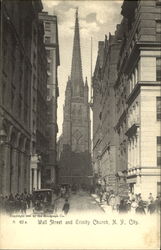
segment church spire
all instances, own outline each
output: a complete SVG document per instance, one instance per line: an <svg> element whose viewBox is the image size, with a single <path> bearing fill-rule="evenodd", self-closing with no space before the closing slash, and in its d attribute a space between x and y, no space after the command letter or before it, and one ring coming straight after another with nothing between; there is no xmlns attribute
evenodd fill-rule
<svg viewBox="0 0 161 250"><path fill-rule="evenodd" d="M72 89L73 95L82 95L83 91L83 85L84 87L82 72L81 52L80 45L80 40L79 27L78 12L78 8L76 9L75 22L75 29L74 36L73 49L72 62L71 73L71 77Z"/></svg>

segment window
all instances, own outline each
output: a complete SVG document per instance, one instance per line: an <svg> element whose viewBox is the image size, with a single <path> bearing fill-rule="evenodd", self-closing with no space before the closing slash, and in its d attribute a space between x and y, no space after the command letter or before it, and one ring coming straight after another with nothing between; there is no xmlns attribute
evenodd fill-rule
<svg viewBox="0 0 161 250"><path fill-rule="evenodd" d="M27 105L24 105L24 115L23 113L24 117L24 121L27 126L28 124L28 109Z"/></svg>
<svg viewBox="0 0 161 250"><path fill-rule="evenodd" d="M157 116L157 120L161 120L161 96L157 97L156 98L156 106Z"/></svg>
<svg viewBox="0 0 161 250"><path fill-rule="evenodd" d="M160 196L161 194L161 182L157 182L157 196Z"/></svg>
<svg viewBox="0 0 161 250"><path fill-rule="evenodd" d="M33 34L33 40L36 45L37 40L36 42L37 34L36 29L34 29Z"/></svg>
<svg viewBox="0 0 161 250"><path fill-rule="evenodd" d="M18 111L19 117L21 117L22 107L22 98L20 93L19 97L18 106Z"/></svg>
<svg viewBox="0 0 161 250"><path fill-rule="evenodd" d="M161 0L156 0L156 4L157 6L161 6Z"/></svg>
<svg viewBox="0 0 161 250"><path fill-rule="evenodd" d="M12 86L11 93L11 108L13 111L14 101L15 93L14 92L14 88Z"/></svg>
<svg viewBox="0 0 161 250"><path fill-rule="evenodd" d="M45 22L45 30L51 31L50 30L50 23L49 22Z"/></svg>
<svg viewBox="0 0 161 250"><path fill-rule="evenodd" d="M100 112L99 117L100 121L102 118L102 112Z"/></svg>
<svg viewBox="0 0 161 250"><path fill-rule="evenodd" d="M5 98L6 90L6 86L5 82L3 82L2 87L2 104L5 104Z"/></svg>
<svg viewBox="0 0 161 250"><path fill-rule="evenodd" d="M161 20L157 20L156 23L156 40L159 41L161 40Z"/></svg>
<svg viewBox="0 0 161 250"><path fill-rule="evenodd" d="M156 81L161 81L161 58L156 58Z"/></svg>
<svg viewBox="0 0 161 250"><path fill-rule="evenodd" d="M50 71L50 63L47 63L47 70Z"/></svg>
<svg viewBox="0 0 161 250"><path fill-rule="evenodd" d="M158 136L157 139L157 166L161 166L161 136Z"/></svg>
<svg viewBox="0 0 161 250"><path fill-rule="evenodd" d="M51 39L51 37L45 36L45 43L50 43Z"/></svg>
<svg viewBox="0 0 161 250"><path fill-rule="evenodd" d="M161 34L161 20L157 20L156 23L156 32Z"/></svg>
<svg viewBox="0 0 161 250"><path fill-rule="evenodd" d="M46 50L47 57L50 58L50 50Z"/></svg>
<svg viewBox="0 0 161 250"><path fill-rule="evenodd" d="M50 94L50 90L51 89L47 88L47 95L49 98Z"/></svg>
<svg viewBox="0 0 161 250"><path fill-rule="evenodd" d="M49 180L51 177L51 173L50 169L46 169L45 174L46 180Z"/></svg>

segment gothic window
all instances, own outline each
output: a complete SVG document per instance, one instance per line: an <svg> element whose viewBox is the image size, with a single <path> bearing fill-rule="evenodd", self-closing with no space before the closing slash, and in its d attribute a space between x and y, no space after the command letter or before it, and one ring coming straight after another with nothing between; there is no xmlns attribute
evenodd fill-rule
<svg viewBox="0 0 161 250"><path fill-rule="evenodd" d="M78 130L76 130L73 134L73 148L75 152L79 152L81 149L81 145L82 137L83 137L80 131Z"/></svg>

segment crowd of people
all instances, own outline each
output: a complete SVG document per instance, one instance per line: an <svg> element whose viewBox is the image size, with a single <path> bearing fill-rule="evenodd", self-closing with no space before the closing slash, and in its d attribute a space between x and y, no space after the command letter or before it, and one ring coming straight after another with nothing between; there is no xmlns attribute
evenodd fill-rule
<svg viewBox="0 0 161 250"><path fill-rule="evenodd" d="M41 197L35 196L33 191L31 195L31 193L27 193L25 190L23 193L14 195L11 193L7 196L0 195L0 212L3 213L11 214L16 213L21 213L26 214L27 210L27 209L34 208L38 210L41 210L37 208L40 207L41 209ZM53 190L55 194L55 203L56 205L56 201L60 198L64 198L67 202L71 192L72 191L77 189L75 187L56 185L53 188ZM64 211L66 211L67 204Z"/></svg>
<svg viewBox="0 0 161 250"><path fill-rule="evenodd" d="M26 213L27 208L30 208L32 206L33 198L32 194L30 194L26 192L20 194L18 193L15 195L14 196L11 192L9 196L5 196L1 195L0 198L0 211L2 212L12 214L10 213L17 212Z"/></svg>
<svg viewBox="0 0 161 250"><path fill-rule="evenodd" d="M151 192L145 201L142 198L141 193L135 194L131 192L126 196L122 196L112 190L108 192L99 186L95 189L91 188L88 190L91 194L94 193L99 197L100 204L103 203L108 205L111 211L115 211L119 213L128 213L128 212L140 214L148 214L146 213L152 214L156 213L160 214L161 208L161 197L159 194L155 199ZM31 194L24 191L24 193L14 195L11 193L7 196L0 195L0 212L8 213L9 214L18 212L26 214L27 209L32 208L35 204L35 195ZM75 184L74 186L68 185L54 186L54 192L56 196L56 200L60 198L64 198L66 202L65 202L63 211L66 213L66 210L69 210L68 200L71 194L78 191L78 188Z"/></svg>
<svg viewBox="0 0 161 250"><path fill-rule="evenodd" d="M118 194L113 192L112 190L109 192L105 191L101 189L97 189L96 192L96 193L99 197L99 199L100 203L101 203L105 202L111 209L112 211L116 211L120 213L125 213L129 212L139 214L144 214L148 213L150 214L159 213L160 215L161 207L161 196L158 195L154 200L152 193L149 193L149 195L146 200L143 200L140 192L138 195L131 192L126 196L124 196L124 197Z"/></svg>

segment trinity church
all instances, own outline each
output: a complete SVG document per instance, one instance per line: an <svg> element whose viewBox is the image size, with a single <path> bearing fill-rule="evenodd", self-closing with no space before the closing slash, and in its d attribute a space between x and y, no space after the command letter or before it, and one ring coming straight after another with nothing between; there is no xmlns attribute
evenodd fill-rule
<svg viewBox="0 0 161 250"><path fill-rule="evenodd" d="M81 56L80 41L79 24L78 15L78 11L76 10L75 26L73 48L72 62L71 71L71 75L68 79L66 87L65 96L64 113L63 128L63 132L61 137L58 143L59 167L59 183L80 184L90 184L92 172L90 148L91 144L90 133L90 106L88 100L88 92L89 92L87 80L83 81L82 67Z"/></svg>

